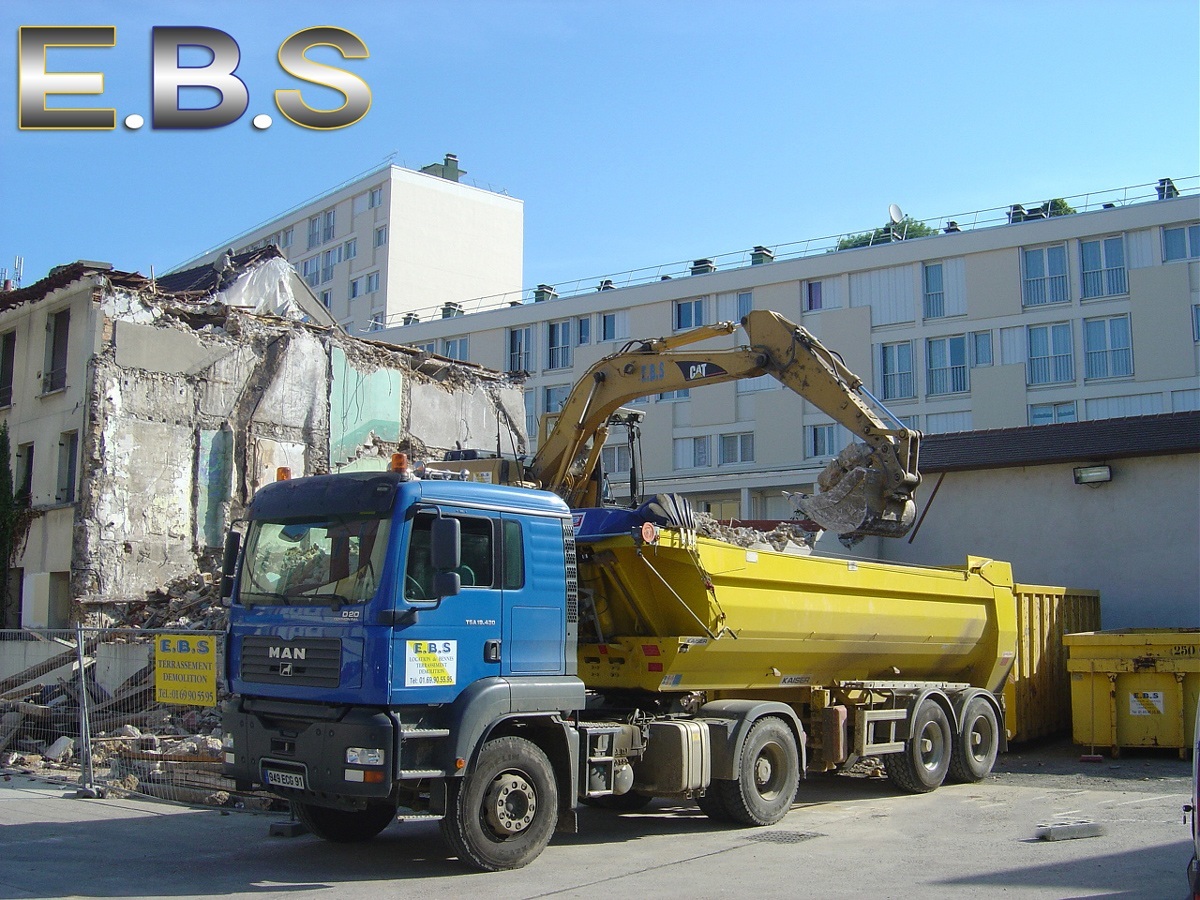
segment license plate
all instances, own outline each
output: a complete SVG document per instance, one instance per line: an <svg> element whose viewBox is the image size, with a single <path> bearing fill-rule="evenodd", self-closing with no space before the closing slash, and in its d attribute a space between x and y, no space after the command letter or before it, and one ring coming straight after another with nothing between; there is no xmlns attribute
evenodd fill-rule
<svg viewBox="0 0 1200 900"><path fill-rule="evenodd" d="M264 772L266 783L272 786L298 790L305 790L305 779L302 773L289 772L266 769Z"/></svg>

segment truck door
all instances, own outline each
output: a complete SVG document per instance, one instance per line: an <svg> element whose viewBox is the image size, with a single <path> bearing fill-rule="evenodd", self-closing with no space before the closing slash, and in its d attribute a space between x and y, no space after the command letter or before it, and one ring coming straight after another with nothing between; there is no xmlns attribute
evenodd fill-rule
<svg viewBox="0 0 1200 900"><path fill-rule="evenodd" d="M421 608L432 599L433 571L429 557L430 529L434 513L419 512L410 523L405 550L404 601L420 607L415 624L393 632L393 682L395 695L409 694L404 700L396 695L393 702L413 702L412 690L421 690L418 702L450 702L464 687L481 678L499 675L501 599L499 555L501 522L498 516L484 512L442 508L441 515L459 520L462 546L459 574L461 586L460 594L444 598L435 608Z"/></svg>
<svg viewBox="0 0 1200 900"><path fill-rule="evenodd" d="M562 522L547 517L504 515L501 521L503 536L501 553L503 625L502 633L503 645L501 673L507 676L565 675L566 614Z"/></svg>

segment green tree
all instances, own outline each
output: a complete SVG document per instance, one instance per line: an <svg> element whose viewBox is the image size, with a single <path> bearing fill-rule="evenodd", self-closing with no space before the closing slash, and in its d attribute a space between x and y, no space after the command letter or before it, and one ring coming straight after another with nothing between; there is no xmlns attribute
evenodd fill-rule
<svg viewBox="0 0 1200 900"><path fill-rule="evenodd" d="M1055 198L1049 202L1049 215L1053 217L1076 214L1076 210L1072 207L1062 198Z"/></svg>
<svg viewBox="0 0 1200 900"><path fill-rule="evenodd" d="M897 240L931 235L936 233L936 229L906 215L899 224L890 222L881 227L865 233L847 235L839 240L836 249L843 250L892 242L893 236Z"/></svg>

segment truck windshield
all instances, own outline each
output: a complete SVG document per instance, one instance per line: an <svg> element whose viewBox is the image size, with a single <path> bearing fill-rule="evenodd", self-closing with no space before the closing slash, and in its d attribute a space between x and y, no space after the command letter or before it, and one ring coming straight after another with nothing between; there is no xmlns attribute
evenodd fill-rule
<svg viewBox="0 0 1200 900"><path fill-rule="evenodd" d="M261 521L253 522L248 533L238 599L243 603L254 605L342 605L363 603L374 595L384 564L391 522L385 518L341 518L334 520L273 522Z"/></svg>

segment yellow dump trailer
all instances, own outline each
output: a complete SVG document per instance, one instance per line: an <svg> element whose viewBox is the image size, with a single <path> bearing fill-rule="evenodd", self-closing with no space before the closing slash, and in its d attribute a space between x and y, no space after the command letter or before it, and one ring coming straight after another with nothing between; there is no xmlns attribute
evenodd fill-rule
<svg viewBox="0 0 1200 900"><path fill-rule="evenodd" d="M809 770L831 771L867 756L882 756L889 776L906 791L932 790L945 777L974 782L985 776L1005 743L999 694L1015 658L1017 622L1011 568L1007 563L972 557L961 567L933 568L749 549L648 523L639 528L578 538L579 602L578 674L589 688L616 704L623 698L644 709L677 710L721 732L720 718L763 703L794 715L796 737Z"/></svg>
<svg viewBox="0 0 1200 900"><path fill-rule="evenodd" d="M1069 650L1074 742L1080 745L1109 748L1113 756L1118 756L1121 748L1150 747L1176 748L1182 756L1195 740L1193 712L1200 697L1200 628L1180 629L1130 629L1066 635L1065 642Z"/></svg>

